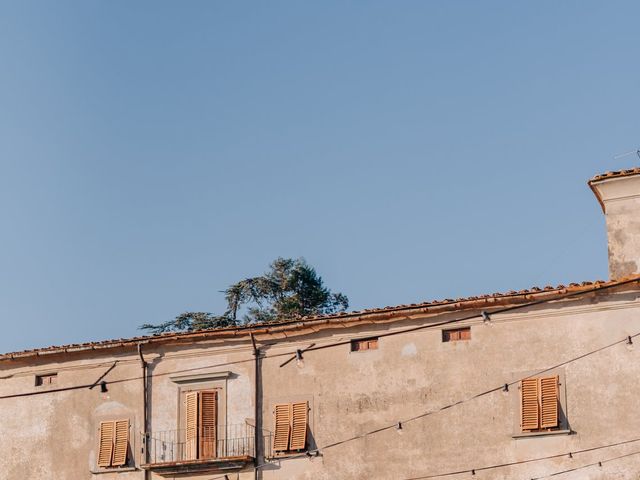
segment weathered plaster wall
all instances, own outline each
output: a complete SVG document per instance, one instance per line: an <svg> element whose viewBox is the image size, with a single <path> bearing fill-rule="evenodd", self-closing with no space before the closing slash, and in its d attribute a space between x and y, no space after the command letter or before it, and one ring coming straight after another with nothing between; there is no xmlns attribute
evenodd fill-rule
<svg viewBox="0 0 640 480"><path fill-rule="evenodd" d="M320 447L456 402L536 370L542 370L640 331L640 301L637 291L541 306L511 314L495 315L492 327L473 320L471 341L443 343L440 328L380 338L378 350L351 353L348 345L304 353L304 368L298 368L295 361L280 367L286 357L271 356L316 344L365 337L453 317L409 318L401 322L328 330L289 339L258 338L267 357L262 360L264 429L273 430L273 404L307 399L310 404L310 441ZM634 413L640 391L640 337L631 351L622 344L561 367L566 389L567 415L574 434L513 439L519 413L517 388L492 394L403 425L402 433L389 430L322 451L322 457L271 461L261 472L261 479L400 479L560 453L640 437L640 417ZM0 396L35 390L33 372L58 371L58 387L93 382L117 359L119 363L106 380L135 379L109 385L108 392L78 390L0 401L0 480L33 478L80 479L143 479L143 472L90 474L95 465L97 426L101 418L130 414L133 424L132 447L139 464L142 405L139 361L134 351L109 352L109 356L67 356L65 362L0 363L0 377L15 376L0 380ZM253 360L250 342L244 340L155 347L145 353L151 364L151 429L168 430L178 428L179 386L175 376L226 372L225 422L232 423L254 422ZM640 449L640 442L590 453L478 473L474 478L485 479L531 478ZM640 475L640 455L563 476L569 479L635 479ZM208 480L218 475L208 474L180 478ZM237 475L238 480L254 478L250 469Z"/></svg>
<svg viewBox="0 0 640 480"><path fill-rule="evenodd" d="M611 279L618 279L640 273L640 175L636 175L602 180L592 184L602 203L605 215L608 239L609 273Z"/></svg>
<svg viewBox="0 0 640 480"><path fill-rule="evenodd" d="M280 369L278 359L265 360L265 422L266 428L273 429L269 406L282 398L308 395L313 397L312 432L319 447L441 407L494 387L534 370L541 370L640 331L637 299L632 295L605 304L583 301L570 308L538 308L526 313L499 317L492 327L472 322L472 341L443 344L439 329L379 339L379 350L350 353L348 346L308 353L302 370L292 363ZM561 368L566 384L568 419L576 434L512 439L519 414L517 389L512 388L508 394L496 393L403 425L402 433L386 431L324 451L321 458L281 461L279 469L265 470L264 479L405 478L543 456L640 437L640 419L633 414L640 388L634 380L640 373L640 351L620 345ZM561 459L478 473L475 478L498 479L527 478L640 449L640 443L577 456L573 460ZM637 479L640 472L640 457L631 457L607 466L603 472L582 470L564 478L585 479L613 478ZM386 329L373 327L357 333L364 338ZM304 347L315 340L311 337L288 348ZM352 332L346 331L336 335L334 340L351 337ZM273 352L287 348L280 345Z"/></svg>
<svg viewBox="0 0 640 480"><path fill-rule="evenodd" d="M92 478L91 470L95 470L97 439L97 433L101 419L130 418L133 431L139 431L142 420L139 408L141 397L136 381L109 385L107 393L101 393L100 388L66 391L26 397L0 400L0 480L49 478L62 479L79 479ZM112 377L124 378L140 376L140 369L126 357L111 357L106 361L86 358L62 363L39 362L12 368L3 364L0 377L14 376L0 380L0 396L74 386L80 384L92 384L117 359L123 362L112 372ZM56 384L50 387L34 387L35 373L45 373L54 371L58 372ZM140 477L128 472L118 474L117 479L127 480ZM133 435L131 445L133 449L139 448L138 437ZM116 478L116 474L104 474L99 477L105 480Z"/></svg>

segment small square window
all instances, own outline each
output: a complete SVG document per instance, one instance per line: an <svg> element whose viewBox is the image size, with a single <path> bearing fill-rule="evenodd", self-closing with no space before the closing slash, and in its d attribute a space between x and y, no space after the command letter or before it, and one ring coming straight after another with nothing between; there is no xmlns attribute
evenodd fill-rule
<svg viewBox="0 0 640 480"><path fill-rule="evenodd" d="M362 339L352 340L351 343L351 351L360 351L378 349L378 337L373 338Z"/></svg>
<svg viewBox="0 0 640 480"><path fill-rule="evenodd" d="M442 341L445 342L457 341L470 340L471 338L471 327L465 327L463 328L444 330L442 332Z"/></svg>
<svg viewBox="0 0 640 480"><path fill-rule="evenodd" d="M50 373L52 374L37 375L35 378L35 385L37 386L41 386L52 385L57 383L57 373Z"/></svg>

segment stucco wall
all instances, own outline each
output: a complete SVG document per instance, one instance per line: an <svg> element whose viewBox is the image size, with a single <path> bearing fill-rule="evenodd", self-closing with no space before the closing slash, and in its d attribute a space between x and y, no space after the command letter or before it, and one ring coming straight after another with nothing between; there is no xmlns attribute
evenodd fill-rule
<svg viewBox="0 0 640 480"><path fill-rule="evenodd" d="M308 399L310 406L310 444L321 447L447 405L538 370L545 369L640 331L640 303L636 291L551 304L493 317L492 327L470 320L472 340L443 343L440 328L380 338L378 350L351 353L348 345L305 353L302 369L294 361L279 367L287 357L273 355L331 342L370 336L455 317L454 313L431 318L417 317L386 324L328 330L287 339L259 337L265 357L261 362L263 428L273 430L273 404ZM562 453L640 437L640 419L634 412L640 388L635 380L640 376L640 336L633 350L621 344L558 368L566 391L566 413L573 434L514 438L519 412L517 387L494 393L405 424L400 434L394 429L361 438L333 448L323 449L320 457L273 460L260 470L262 479L402 479ZM110 352L108 357L90 354L27 363L1 362L0 367L0 379L0 396L35 390L33 372L58 371L58 387L93 382L117 359L118 363L106 380L133 380L109 384L107 393L87 389L0 400L0 479L50 478L63 479L144 479L142 471L94 475L98 424L101 418L129 414L133 424L132 446L137 464L139 460L142 407L140 364L135 351ZM172 430L179 426L181 376L230 372L224 379L225 398L224 413L226 423L254 422L253 358L250 341L235 341L154 347L145 353L151 365L151 430ZM640 442L583 454L476 473L475 479L530 478L640 450ZM640 455L562 476L574 479L637 479L640 472ZM229 478L254 478L251 469ZM209 474L180 478L207 480L218 476Z"/></svg>

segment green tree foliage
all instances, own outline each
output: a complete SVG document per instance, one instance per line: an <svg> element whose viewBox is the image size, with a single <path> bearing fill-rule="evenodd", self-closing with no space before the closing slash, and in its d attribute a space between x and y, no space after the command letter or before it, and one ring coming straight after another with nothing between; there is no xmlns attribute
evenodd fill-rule
<svg viewBox="0 0 640 480"><path fill-rule="evenodd" d="M186 312L169 321L157 325L145 324L139 328L155 333L178 331L187 331L295 319L312 315L327 314L345 311L349 307L348 299L343 293L333 293L325 286L313 267L309 266L304 259L290 259L278 258L270 266L269 270L263 275L244 279L228 287L224 292L227 303L227 309L221 316L203 312Z"/></svg>

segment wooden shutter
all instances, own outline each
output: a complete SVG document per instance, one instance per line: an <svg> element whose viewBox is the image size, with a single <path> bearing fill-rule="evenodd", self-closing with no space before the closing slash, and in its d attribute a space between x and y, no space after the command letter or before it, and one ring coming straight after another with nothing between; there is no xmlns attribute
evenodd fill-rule
<svg viewBox="0 0 640 480"><path fill-rule="evenodd" d="M126 465L129 441L129 420L119 420L115 422L115 429L114 444L112 466L122 466Z"/></svg>
<svg viewBox="0 0 640 480"><path fill-rule="evenodd" d="M113 451L114 441L115 425L114 421L100 422L98 459L97 463L98 467L107 467L111 466Z"/></svg>
<svg viewBox="0 0 640 480"><path fill-rule="evenodd" d="M540 428L553 428L558 426L558 376L551 377L539 378L540 405L541 415L540 424Z"/></svg>
<svg viewBox="0 0 640 480"><path fill-rule="evenodd" d="M198 458L216 458L217 428L217 393L215 390L199 392L200 401L199 448L200 453Z"/></svg>
<svg viewBox="0 0 640 480"><path fill-rule="evenodd" d="M530 378L521 380L521 427L523 431L539 429L539 412L538 401L539 397L538 388L539 383L537 378Z"/></svg>
<svg viewBox="0 0 640 480"><path fill-rule="evenodd" d="M186 406L185 411L185 460L197 460L198 452L198 392L188 392L185 396L185 402Z"/></svg>
<svg viewBox="0 0 640 480"><path fill-rule="evenodd" d="M115 423L115 433L113 445L113 460L110 464L115 467L120 467L127 464L127 455L129 448L129 420L117 420Z"/></svg>
<svg viewBox="0 0 640 480"><path fill-rule="evenodd" d="M306 436L308 420L308 403L306 402L292 403L292 424L290 444L290 450L304 450L306 443Z"/></svg>
<svg viewBox="0 0 640 480"><path fill-rule="evenodd" d="M275 407L275 431L273 447L274 451L286 451L289 446L289 440L291 428L291 404L277 404Z"/></svg>

